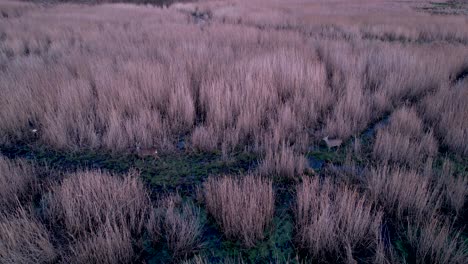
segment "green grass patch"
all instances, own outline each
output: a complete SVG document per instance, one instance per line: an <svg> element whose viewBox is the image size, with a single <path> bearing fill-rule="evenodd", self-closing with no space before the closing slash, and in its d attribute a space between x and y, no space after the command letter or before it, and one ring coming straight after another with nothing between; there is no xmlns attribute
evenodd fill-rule
<svg viewBox="0 0 468 264"><path fill-rule="evenodd" d="M193 186L212 174L232 174L243 173L257 165L257 156L251 153L239 153L231 155L227 158L223 158L220 153L190 153L178 152L162 155L158 158L150 157L140 158L133 154L125 154L113 153L102 151L86 150L74 152L58 150L43 146L35 146L23 144L17 144L13 146L0 146L0 152L7 157L12 159L21 158L29 160L40 166L46 166L51 169L63 172L90 169L98 169L108 171L112 173L127 173L131 168L139 171L143 179L149 183L151 187L169 190L181 189Z"/></svg>

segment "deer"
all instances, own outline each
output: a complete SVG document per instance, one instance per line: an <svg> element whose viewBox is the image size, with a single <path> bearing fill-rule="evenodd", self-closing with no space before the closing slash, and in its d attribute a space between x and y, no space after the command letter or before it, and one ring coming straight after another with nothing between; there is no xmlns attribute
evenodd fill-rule
<svg viewBox="0 0 468 264"><path fill-rule="evenodd" d="M141 148L141 145L136 143L135 154L140 158L150 157L159 158L158 152L156 148L153 147L149 148Z"/></svg>
<svg viewBox="0 0 468 264"><path fill-rule="evenodd" d="M326 144L329 150L330 149L331 149L335 147L338 147L342 144L342 140L340 139L329 139L329 137L327 136L323 138L323 140Z"/></svg>
<svg viewBox="0 0 468 264"><path fill-rule="evenodd" d="M28 133L31 140L37 140L39 137L40 136L39 131L37 128L31 128L30 130L29 128L29 133Z"/></svg>

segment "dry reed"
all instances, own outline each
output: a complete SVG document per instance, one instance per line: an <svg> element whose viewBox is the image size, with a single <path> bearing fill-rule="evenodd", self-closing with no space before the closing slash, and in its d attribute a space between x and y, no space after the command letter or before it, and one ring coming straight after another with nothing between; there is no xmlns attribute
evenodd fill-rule
<svg viewBox="0 0 468 264"><path fill-rule="evenodd" d="M71 243L69 256L66 257L66 261L70 263L78 263L82 264L89 263L101 263L105 264L122 263L132 263L135 253L132 247L132 242L130 232L124 227L119 227L108 224L95 234L90 234L72 244Z"/></svg>
<svg viewBox="0 0 468 264"><path fill-rule="evenodd" d="M9 264L20 263L30 264L37 263L54 263L58 257L58 253L51 242L51 238L46 228L30 213L25 209L20 207L12 215L6 215L5 212L0 213L0 255L1 263Z"/></svg>
<svg viewBox="0 0 468 264"><path fill-rule="evenodd" d="M265 9L265 1L255 1L250 5L262 7L259 16L252 16L249 9L220 4L214 5L208 1L165 9L119 4L77 8L73 5L57 5L49 9L35 8L0 26L3 35L0 80L4 95L0 100L0 141L6 143L30 139L30 127L39 128L38 141L58 149L106 149L124 152L139 142L145 147L155 146L162 151L172 151L181 135L186 135L192 147L206 151L222 149L226 152L247 146L267 156L272 143L281 145L284 141L298 155L326 134L345 139L360 132L383 114L407 100L415 100L435 91L446 98L427 118L433 120L448 120L446 124L436 125L435 131L441 142L463 153L464 126L457 121L462 114L451 110L441 111L437 110L455 97L441 86L466 66L464 44L468 39L463 20L451 17L435 19L424 14L400 16L398 21L389 18L387 13L394 9L410 14L403 4L385 8L368 2L379 15L371 16L357 8L355 1L339 3L344 6L351 6L352 20L346 12L332 11L336 4L311 3L300 9L297 0L287 4L294 10L300 10L291 21L274 15L285 11L274 4ZM202 28L196 23L187 22L187 11L197 8L211 11L213 18L209 26ZM334 14L325 16L319 10ZM437 45L441 41L446 41L448 45ZM273 146L274 153L282 150ZM74 14L65 18L62 13ZM158 42L157 47L147 44ZM444 118L446 114L457 118ZM373 18L377 23L367 23ZM315 11L308 10L311 4ZM116 45L102 45L111 42ZM183 43L174 47L173 43Z"/></svg>
<svg viewBox="0 0 468 264"><path fill-rule="evenodd" d="M239 240L245 247L251 247L255 245L257 241L264 238L264 234L272 219L274 207L274 195L272 187L272 181L252 175L247 175L237 179L232 176L214 177L209 178L203 185L203 195L206 206L210 214L214 217L224 233L230 239Z"/></svg>
<svg viewBox="0 0 468 264"><path fill-rule="evenodd" d="M19 205L19 201L33 195L36 188L37 180L32 166L21 160L15 161L11 161L0 155L0 208L5 211L12 209Z"/></svg>
<svg viewBox="0 0 468 264"><path fill-rule="evenodd" d="M175 257L180 258L185 257L201 246L201 238L203 225L200 220L200 210L193 205L181 202L181 197L177 195L172 195L167 197L160 202L162 211L161 219L162 225L162 229L169 247Z"/></svg>
<svg viewBox="0 0 468 264"><path fill-rule="evenodd" d="M406 165L415 168L421 166L428 158L432 158L437 154L438 148L437 142L433 135L432 131L424 132L423 122L418 116L414 109L402 108L397 110L392 114L388 125L379 129L376 138L373 149L373 157L387 163L389 162Z"/></svg>
<svg viewBox="0 0 468 264"><path fill-rule="evenodd" d="M345 259L349 262L355 261L353 254L358 250L365 250L374 251L379 243L380 229L383 213L373 209L374 204L365 197L360 195L357 191L344 186L336 185L326 179L322 184L318 178L303 178L303 182L297 186L296 228L297 230L296 237L299 247L303 249L315 259L334 257L334 261L341 259Z"/></svg>
<svg viewBox="0 0 468 264"><path fill-rule="evenodd" d="M128 229L134 234L139 234L142 230L147 218L149 209L149 198L143 185L135 175L130 174L120 178L116 175L110 175L106 173L97 171L86 171L69 175L60 186L56 187L51 200L49 209L51 217L63 223L67 231L74 235L84 235L87 233L98 233L100 229L110 225L123 229Z"/></svg>
<svg viewBox="0 0 468 264"><path fill-rule="evenodd" d="M446 263L466 263L468 260L468 248L465 242L461 236L461 232L457 231L448 223L435 218L429 218L422 223L415 225L409 224L406 235L410 245L415 250L415 263L421 264L424 263L435 263L439 264Z"/></svg>
<svg viewBox="0 0 468 264"><path fill-rule="evenodd" d="M367 175L367 186L371 199L381 204L386 210L386 212L400 219L408 218L417 223L423 221L429 215L436 215L441 206L441 191L439 186L433 184L432 179L424 176L415 171L410 171L400 168L391 168L385 165L381 167L372 169Z"/></svg>

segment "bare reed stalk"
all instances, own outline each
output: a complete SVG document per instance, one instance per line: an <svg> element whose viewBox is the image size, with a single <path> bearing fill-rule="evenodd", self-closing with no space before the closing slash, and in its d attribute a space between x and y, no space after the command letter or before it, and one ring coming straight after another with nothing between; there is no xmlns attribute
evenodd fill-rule
<svg viewBox="0 0 468 264"><path fill-rule="evenodd" d="M24 161L11 161L0 155L0 208L5 211L15 208L20 200L24 200L29 195L33 195L37 183L33 168Z"/></svg>
<svg viewBox="0 0 468 264"><path fill-rule="evenodd" d="M441 185L443 189L443 194L445 198L445 203L449 206L456 212L457 216L461 214L466 207L465 206L467 202L468 194L468 177L464 177L463 174L456 175L453 170L453 164L449 160L445 160L440 175L436 176L438 181Z"/></svg>
<svg viewBox="0 0 468 264"><path fill-rule="evenodd" d="M326 179L322 184L318 178L303 178L303 182L297 186L296 225L297 231L296 238L300 247L305 250L314 258L327 258L332 257L336 260L341 258L346 259L350 262L355 261L353 255L355 250L364 249L376 249L379 242L380 233L380 229L383 213L373 209L374 205L356 191L344 186L335 185Z"/></svg>
<svg viewBox="0 0 468 264"><path fill-rule="evenodd" d="M6 215L4 211L0 215L0 256L1 262L6 264L23 263L27 264L40 263L53 263L57 258L58 254L51 242L50 236L46 228L31 214L21 207L16 210L16 212L10 215Z"/></svg>
<svg viewBox="0 0 468 264"><path fill-rule="evenodd" d="M121 226L118 227L107 223L100 231L95 234L89 234L79 240L70 246L70 252L66 259L69 263L101 263L105 264L122 263L132 263L135 253L132 247L132 238L129 230Z"/></svg>
<svg viewBox="0 0 468 264"><path fill-rule="evenodd" d="M147 230L151 240L153 244L157 244L161 239L163 234L162 233L162 229L161 225L162 217L160 210L158 207L155 208L151 206L148 220L146 223L146 230Z"/></svg>
<svg viewBox="0 0 468 264"><path fill-rule="evenodd" d="M385 163L389 162L406 165L415 168L420 167L428 158L432 158L437 154L438 148L437 142L433 135L432 131L424 132L422 120L418 116L414 109L402 108L392 114L389 125L378 130L373 150L373 157L379 159Z"/></svg>
<svg viewBox="0 0 468 264"><path fill-rule="evenodd" d="M63 221L67 231L75 235L83 235L87 233L97 233L100 229L110 225L120 229L128 229L134 234L140 234L148 216L149 204L149 198L143 185L135 174L126 175L122 178L116 175L111 175L103 172L95 171L86 171L69 175L60 186L57 186L50 203L51 217L55 218L59 221Z"/></svg>
<svg viewBox="0 0 468 264"><path fill-rule="evenodd" d="M251 175L247 175L237 179L232 176L214 177L209 178L203 185L203 195L208 211L216 220L224 233L229 239L238 240L246 247L251 247L255 245L257 241L264 238L264 233L272 220L274 208L274 195L272 187L272 181L258 176Z"/></svg>
<svg viewBox="0 0 468 264"><path fill-rule="evenodd" d="M440 87L464 69L467 55L464 43L468 43L468 33L463 19L458 17L433 17L413 10L404 4L397 5L369 3L372 15L361 10L362 1L318 2L304 3L294 0L285 9L266 1L256 0L243 7L209 1L177 5L172 8L163 9L123 4L90 6L78 8L74 5L56 5L49 9L32 8L24 3L2 2L0 8L8 15L18 9L20 16L0 25L0 67L0 85L4 94L0 99L0 142L10 144L20 140L30 140L30 128L40 128L37 138L40 143L60 149L104 149L124 152L140 141L143 147L157 147L163 151L172 151L181 135L187 136L193 148L204 151L221 150L227 152L248 146L266 156L270 141L287 142L294 151L301 153L325 134L345 139L362 131L372 122L407 100L416 101L433 92L445 100L426 104L432 111L423 111L432 122L439 141L460 153L464 153L465 126L460 121L463 116L463 89L456 93ZM187 16L198 9L211 12L210 26L201 28L199 24L187 22ZM456 111L448 107L451 99L459 101ZM259 7L254 15L248 7ZM284 13L290 8L301 12ZM65 19L63 13L74 14Z"/></svg>
<svg viewBox="0 0 468 264"><path fill-rule="evenodd" d="M180 196L176 195L172 195L162 200L161 202L162 216L161 214L162 230L168 243L168 245L175 257L180 258L185 257L200 247L202 231L203 226L200 220L200 210L193 205L187 203L183 203Z"/></svg>
<svg viewBox="0 0 468 264"><path fill-rule="evenodd" d="M266 176L270 176L289 179L296 179L301 176L304 172L304 170L308 167L307 162L304 156L296 154L291 148L285 146L284 142L281 147L276 150L269 148L258 170L260 174Z"/></svg>
<svg viewBox="0 0 468 264"><path fill-rule="evenodd" d="M369 191L371 199L383 205L387 212L395 216L400 219L408 218L417 223L423 221L429 215L436 215L441 206L441 192L440 187L433 184L431 178L424 177L415 171L409 171L399 168L393 168L386 166L373 169L367 175L367 187Z"/></svg>
<svg viewBox="0 0 468 264"><path fill-rule="evenodd" d="M465 263L468 259L468 248L465 241L461 236L461 232L454 229L453 226L448 223L435 218L430 218L418 224L414 225L408 224L407 235L406 233L410 245L415 251L415 255L416 263L436 263L440 264L445 263L455 263L460 264Z"/></svg>
<svg viewBox="0 0 468 264"><path fill-rule="evenodd" d="M462 155L466 155L468 152L468 120L465 118L468 114L468 107L465 101L468 96L468 92L466 88L468 84L468 79L466 79L452 86L446 85L441 88L438 93L426 98L422 103L422 107L425 119L434 127L436 135L441 138L441 144L448 147L449 149Z"/></svg>

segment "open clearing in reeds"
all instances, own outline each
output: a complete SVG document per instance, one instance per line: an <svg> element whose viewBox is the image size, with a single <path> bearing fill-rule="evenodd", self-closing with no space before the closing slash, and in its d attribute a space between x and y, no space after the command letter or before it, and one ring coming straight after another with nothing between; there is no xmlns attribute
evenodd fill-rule
<svg viewBox="0 0 468 264"><path fill-rule="evenodd" d="M147 1L74 1L0 1L0 263L441 263L468 263L468 5L466 1L251 0Z"/></svg>

